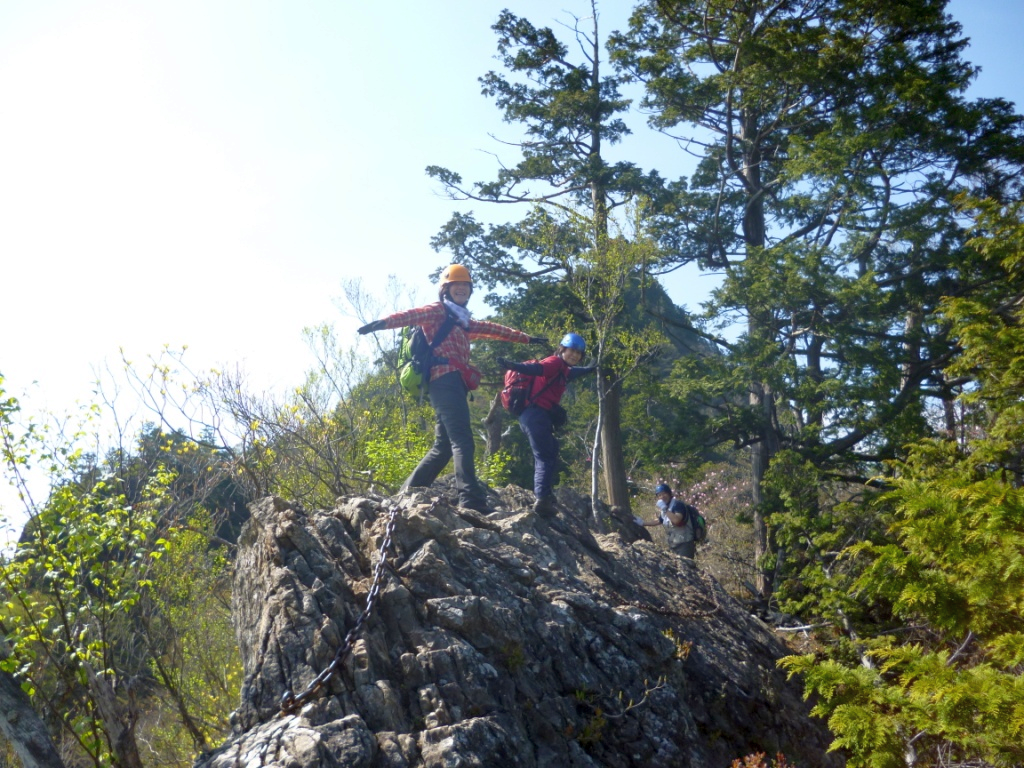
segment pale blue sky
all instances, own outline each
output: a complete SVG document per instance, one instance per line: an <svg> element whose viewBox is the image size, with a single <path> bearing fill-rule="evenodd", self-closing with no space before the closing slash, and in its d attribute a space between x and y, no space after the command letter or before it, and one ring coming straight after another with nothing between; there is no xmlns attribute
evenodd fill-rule
<svg viewBox="0 0 1024 768"><path fill-rule="evenodd" d="M519 129L502 124L496 107L479 93L478 76L497 66L492 25L504 6L542 26L589 12L583 2L456 0L434 3L406 0L380 4L316 0L280 2L181 0L172 3L48 0L0 0L0 290L4 333L0 335L0 366L8 390L29 405L64 409L77 399L89 399L94 367L117 360L120 346L134 358L187 343L195 366L242 363L258 387L296 384L311 362L300 336L301 328L329 321L346 337L356 325L333 306L343 277L363 277L370 286L381 285L390 272L427 290L425 274L446 260L427 244L455 207L422 172L428 164L445 165L472 180L491 178L496 165L487 152L503 152L488 133L515 140ZM1017 59L1024 16L1022 0L954 0L949 7L974 41L967 58L984 67L973 95L1003 96L1024 104ZM683 160L671 142L646 131L626 144L623 154L670 176ZM712 279L689 276L668 284L674 299L693 306L706 296ZM602 27L621 28L632 3L603 2ZM475 299L470 308L483 315L486 307Z"/></svg>

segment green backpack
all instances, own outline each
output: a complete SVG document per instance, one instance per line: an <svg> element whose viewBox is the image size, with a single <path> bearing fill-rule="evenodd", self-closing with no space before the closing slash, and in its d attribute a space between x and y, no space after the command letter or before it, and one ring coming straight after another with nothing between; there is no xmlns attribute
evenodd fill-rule
<svg viewBox="0 0 1024 768"><path fill-rule="evenodd" d="M406 327L403 336L398 355L399 379L400 384L405 391L414 396L420 397L428 391L431 368L435 365L447 363L447 358L434 357L433 352L448 336L455 324L455 318L449 314L438 330L433 342L428 344L423 328L419 326Z"/></svg>
<svg viewBox="0 0 1024 768"><path fill-rule="evenodd" d="M707 540L707 527L705 518L696 507L686 504L690 515L691 522L693 523L694 537L695 542L702 543Z"/></svg>
<svg viewBox="0 0 1024 768"><path fill-rule="evenodd" d="M679 507L681 507L686 516L692 524L694 535L694 541L701 544L707 540L707 527L706 520L696 507L687 503L677 500L673 500L673 505L678 503L678 507L672 511L678 514L680 513ZM679 527L686 526L684 521Z"/></svg>

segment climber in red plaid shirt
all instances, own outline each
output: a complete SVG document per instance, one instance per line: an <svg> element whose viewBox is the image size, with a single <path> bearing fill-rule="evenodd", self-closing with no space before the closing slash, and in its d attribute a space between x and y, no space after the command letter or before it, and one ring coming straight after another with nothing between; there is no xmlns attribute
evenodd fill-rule
<svg viewBox="0 0 1024 768"><path fill-rule="evenodd" d="M475 475L474 457L475 449L466 393L478 387L482 374L469 363L471 340L481 338L523 343L546 344L547 340L495 323L472 319L466 305L472 293L472 280L469 272L463 265L451 265L442 272L439 284L439 301L422 307L398 312L358 328L360 334L415 325L422 327L428 343L432 342L449 315L454 321L451 330L433 352L434 357L447 360L433 366L430 371L428 396L436 415L435 442L403 485L403 489L430 486L449 461L453 458L460 506L488 513L485 490Z"/></svg>

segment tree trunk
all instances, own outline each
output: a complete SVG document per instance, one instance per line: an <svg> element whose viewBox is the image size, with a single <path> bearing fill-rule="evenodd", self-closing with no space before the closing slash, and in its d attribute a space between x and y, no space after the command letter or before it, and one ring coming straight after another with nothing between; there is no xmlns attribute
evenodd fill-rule
<svg viewBox="0 0 1024 768"><path fill-rule="evenodd" d="M807 423L816 426L820 429L824 427L825 421L824 417L825 399L820 389L824 376L821 365L821 353L824 340L822 336L816 334L809 343L806 355L807 363L806 368L808 378L815 384L815 392L809 399Z"/></svg>
<svg viewBox="0 0 1024 768"><path fill-rule="evenodd" d="M921 364L921 343L919 338L920 328L923 323L922 313L916 309L907 313L905 319L905 338L903 344L905 358L902 368L901 389L906 388L917 367Z"/></svg>
<svg viewBox="0 0 1024 768"><path fill-rule="evenodd" d="M65 768L57 750L43 722L32 708L29 699L13 676L0 670L0 732L13 748L24 768Z"/></svg>
<svg viewBox="0 0 1024 768"><path fill-rule="evenodd" d="M600 383L605 388L601 447L604 478L609 505L630 513L630 502L627 481L627 474L624 459L621 426L621 382L608 386L608 378L604 377Z"/></svg>
<svg viewBox="0 0 1024 768"><path fill-rule="evenodd" d="M162 663L159 651L147 643L148 652L155 666L161 681L177 707L181 721L190 735L197 751L204 752L209 749L209 745L204 735L193 718L184 699L171 675Z"/></svg>
<svg viewBox="0 0 1024 768"><path fill-rule="evenodd" d="M778 442L773 417L774 399L770 384L754 380L751 384L750 403L761 423L759 439L752 445L751 474L755 537L755 582L759 595L766 599L772 594L773 578L764 568L764 557L772 551L772 536L768 526L764 504L763 481L772 458L777 451ZM742 226L748 261L757 258L766 241L766 230L763 189L760 171L761 153L756 140L758 120L755 112L745 109L741 114L739 144L744 147L743 164L738 170L746 189L747 203ZM769 338L771 313L768 307L748 307L748 334L750 339Z"/></svg>
<svg viewBox="0 0 1024 768"><path fill-rule="evenodd" d="M609 385L611 376L604 374L599 378L599 387L604 390L603 419L601 426L601 451L604 479L609 505L630 512L630 505L626 470L623 453L623 442L621 424L621 383ZM590 158L595 168L603 166L602 147L605 117L602 111L600 92L600 66L601 54L598 31L598 16L596 0L591 0L592 20L591 57L591 69L590 76L593 110L590 116ZM609 220L608 190L603 179L595 178L590 185L592 210L595 229L595 242L599 248L606 248L608 242Z"/></svg>
<svg viewBox="0 0 1024 768"><path fill-rule="evenodd" d="M103 724L116 765L120 768L144 768L142 763L134 733L137 717L130 707L126 707L117 698L114 690L106 679L99 675L87 664L83 664L88 677L89 688Z"/></svg>
<svg viewBox="0 0 1024 768"><path fill-rule="evenodd" d="M503 435L504 415L503 408L501 404L501 391L499 390L492 400L487 414L483 421L485 432L486 452L488 456L492 456L501 449Z"/></svg>
<svg viewBox="0 0 1024 768"><path fill-rule="evenodd" d="M595 430L593 450L591 456L591 514L593 522L597 530L601 530L602 523L600 519L599 498L599 465L603 462L599 461L602 451L602 435L605 418L605 396L599 380L599 385L597 389L598 401L598 412Z"/></svg>
<svg viewBox="0 0 1024 768"><path fill-rule="evenodd" d="M768 600L773 590L773 577L764 567L764 558L774 550L774 543L772 534L767 523L767 513L764 502L763 480L771 461L778 450L778 439L773 427L772 410L774 406L773 395L769 387L763 385L756 386L750 396L750 404L761 413L762 423L760 438L752 447L751 458L752 480L751 487L754 515L756 588L760 597Z"/></svg>
<svg viewBox="0 0 1024 768"><path fill-rule="evenodd" d="M958 421L956 409L957 402L956 397L953 391L944 381L941 399L943 408L945 435L948 440L955 441L963 447L962 432L962 426Z"/></svg>

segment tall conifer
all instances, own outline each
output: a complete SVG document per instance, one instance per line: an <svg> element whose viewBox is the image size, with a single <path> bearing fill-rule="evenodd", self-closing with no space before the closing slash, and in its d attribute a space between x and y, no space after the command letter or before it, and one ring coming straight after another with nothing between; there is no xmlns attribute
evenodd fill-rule
<svg viewBox="0 0 1024 768"><path fill-rule="evenodd" d="M728 355L688 372L680 387L711 409L708 433L749 448L751 454L761 595L770 596L778 551L768 517L786 503L765 482L770 465L783 449L792 449L824 478L864 482L909 439L926 432L925 397L952 402L954 385L941 373L954 348L935 314L940 297L970 292L973 278L962 269L965 223L952 202L964 189L1002 198L1018 194L1022 159L1021 119L1005 101L968 101L963 94L976 70L960 57L967 42L937 0L650 0L636 8L628 33L614 37L614 63L645 86L651 125L672 135L700 159L695 174L674 184L675 203L662 208L662 240L670 255L665 267L692 261L725 277L710 306L711 321L742 318L743 326Z"/></svg>
<svg viewBox="0 0 1024 768"><path fill-rule="evenodd" d="M484 95L494 98L507 122L523 126L526 137L510 143L521 153L520 161L501 168L493 181L466 185L457 173L432 165L427 172L442 182L453 198L498 203L526 203L540 207L518 223L484 229L471 215L456 214L434 240L435 248L449 247L457 259L474 267L474 273L484 284L520 287L524 281L564 278L568 261L582 248L607 246L611 213L638 192L659 186L657 176L644 177L633 163L608 161L607 148L629 132L620 116L630 105L619 93L620 77L604 69L604 54L596 2L590 2L591 17L575 20L573 48L566 46L550 28L539 28L505 10L493 28L498 36L498 49L506 72L490 72L481 78ZM621 382L614 371L603 369L599 374L605 413L601 437L604 477L611 505L630 507L623 453L620 406ZM552 254L549 242L538 243L538 231L549 232L554 220L542 212L548 206L568 211L588 210L594 231L584 244L565 234L565 255Z"/></svg>

